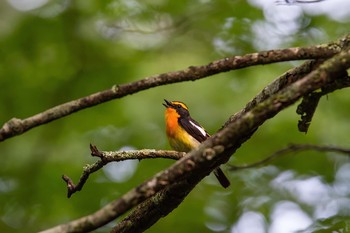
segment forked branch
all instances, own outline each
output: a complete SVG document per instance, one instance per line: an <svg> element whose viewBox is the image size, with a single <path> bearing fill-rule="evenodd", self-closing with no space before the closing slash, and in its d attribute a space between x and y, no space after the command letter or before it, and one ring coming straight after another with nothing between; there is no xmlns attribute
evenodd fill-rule
<svg viewBox="0 0 350 233"><path fill-rule="evenodd" d="M153 158L164 158L178 160L186 154L182 152L159 150L152 150L148 149L131 151L99 151L95 145L90 144L90 149L92 157L93 156L101 158L93 164L84 166L82 174L76 186L71 179L67 176L63 174L62 179L67 183L67 197L69 198L76 192L81 191L84 185L91 174L101 169L105 165L110 162L115 162L127 160L132 160L136 159L139 160Z"/></svg>

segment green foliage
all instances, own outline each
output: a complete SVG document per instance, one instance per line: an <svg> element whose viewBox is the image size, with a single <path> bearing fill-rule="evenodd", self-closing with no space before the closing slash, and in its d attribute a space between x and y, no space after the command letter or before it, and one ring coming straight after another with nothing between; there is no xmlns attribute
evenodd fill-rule
<svg viewBox="0 0 350 233"><path fill-rule="evenodd" d="M3 124L12 117L25 118L62 103L120 84L140 79L151 75L185 68L192 65L202 65L223 57L248 53L261 49L294 46L303 46L335 39L347 32L346 18L337 22L331 15L312 13L299 6L278 6L258 7L258 1L251 1L252 6L245 1L172 1L152 0L144 1L128 0L92 1L75 1L50 1L43 6L24 8L10 1L0 3L0 120ZM1 164L0 175L0 232L35 232L91 213L174 162L161 159L137 162L131 166L130 176L121 181L114 180L105 169L93 174L82 191L67 200L65 185L60 177L64 173L77 182L84 165L95 161L89 154L89 143L96 144L101 150L117 150L123 148L141 148L170 149L165 138L162 99L183 100L190 108L193 117L212 133L219 129L229 116L239 110L269 82L297 63L287 63L251 68L218 75L200 81L175 84L152 89L79 112L0 143ZM274 212L285 202L292 203L306 215L311 225L306 232L327 232L348 229L349 203L349 189L346 182L349 160L339 155L305 152L286 156L267 167L235 172L226 171L230 176L232 187L223 191L212 176L207 178L187 197L182 205L151 228L148 232L228 232L236 232L246 213L259 213L266 233L274 221ZM308 143L348 145L349 123L348 92L343 90L322 99L307 135L298 132L295 108L287 109L261 127L251 139L241 147L229 163L246 164L259 160L290 143ZM316 203L304 198L312 192L297 185L312 182L324 196ZM274 21L271 12L278 12L288 8L299 17ZM297 25L292 31L291 24ZM307 229L307 225L297 230Z"/></svg>

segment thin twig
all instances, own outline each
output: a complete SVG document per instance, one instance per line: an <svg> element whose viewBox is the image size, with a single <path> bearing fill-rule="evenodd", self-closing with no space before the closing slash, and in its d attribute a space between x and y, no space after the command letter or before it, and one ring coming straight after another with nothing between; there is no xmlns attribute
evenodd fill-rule
<svg viewBox="0 0 350 233"><path fill-rule="evenodd" d="M95 172L99 170L103 167L110 162L114 162L137 159L138 160L154 158L164 158L177 160L183 157L186 153L181 152L162 150L154 150L146 149L142 150L126 151L101 151L94 145L90 144L91 155L98 157L101 159L90 165L85 165L81 176L76 186L71 179L67 176L63 174L62 179L67 183L67 197L69 198L75 193L81 190L85 184L90 175Z"/></svg>
<svg viewBox="0 0 350 233"><path fill-rule="evenodd" d="M261 167L271 163L274 160L288 154L293 153L310 150L314 151L325 152L335 152L344 154L350 156L350 149L346 148L343 148L335 146L323 146L319 145L303 144L292 144L275 152L264 159L261 160L257 162L245 165L229 165L231 171L234 171L246 169Z"/></svg>

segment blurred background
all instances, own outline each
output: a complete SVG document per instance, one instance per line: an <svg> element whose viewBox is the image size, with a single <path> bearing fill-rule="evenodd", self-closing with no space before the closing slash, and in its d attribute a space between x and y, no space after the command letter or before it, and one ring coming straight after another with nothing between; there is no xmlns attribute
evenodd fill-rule
<svg viewBox="0 0 350 233"><path fill-rule="evenodd" d="M7 0L0 3L0 126L12 117L26 118L59 104L109 88L113 85L134 81L153 75L208 63L216 59L263 50L325 43L349 33L350 1L340 0L327 0L317 3L286 4L282 1L266 0L206 0L184 1L156 0L75 0ZM61 178L62 174L69 175L76 183L84 166L97 160L90 156L89 143L95 144L100 150L159 149L170 149L164 134L163 99L184 101L190 108L192 116L213 135L232 114L238 111L266 85L284 72L302 62L286 62L278 64L259 66L225 73L201 80L158 87L87 109L34 129L0 143L0 232L36 232L90 214L173 163L169 160L159 159L113 163L91 176L83 190L67 200L65 185ZM350 161L346 156L334 153L318 153L309 151L285 156L262 168L230 172L227 166L223 166L233 185L226 190L222 189L213 176L206 177L177 209L154 225L147 232L225 232L242 233L329 232L333 230L350 229ZM262 126L249 141L241 147L228 163L238 165L254 162L291 143L312 143L349 147L350 93L346 89L322 98L307 135L297 131L298 116L295 112L296 105L285 110ZM95 231L108 232L115 222Z"/></svg>

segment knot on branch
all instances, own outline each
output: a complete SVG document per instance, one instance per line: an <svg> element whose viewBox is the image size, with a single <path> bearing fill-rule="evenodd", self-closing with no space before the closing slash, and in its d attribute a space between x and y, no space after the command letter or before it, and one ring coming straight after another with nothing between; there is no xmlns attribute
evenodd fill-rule
<svg viewBox="0 0 350 233"><path fill-rule="evenodd" d="M4 135L8 135L10 136L23 133L25 130L25 128L22 120L17 118L13 118L4 124L1 130L2 131L1 134Z"/></svg>
<svg viewBox="0 0 350 233"><path fill-rule="evenodd" d="M204 150L203 155L207 160L212 160L215 155L216 155L216 151L212 148L208 148Z"/></svg>

